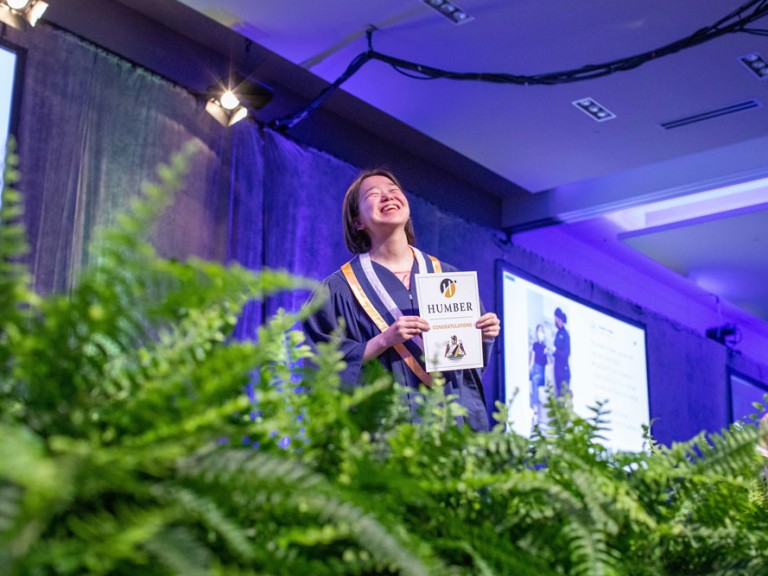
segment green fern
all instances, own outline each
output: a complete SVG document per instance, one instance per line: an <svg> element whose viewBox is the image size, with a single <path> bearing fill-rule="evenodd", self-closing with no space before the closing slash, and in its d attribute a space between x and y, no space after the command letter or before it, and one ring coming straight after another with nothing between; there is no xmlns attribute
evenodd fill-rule
<svg viewBox="0 0 768 576"><path fill-rule="evenodd" d="M216 486L238 494L248 494L248 498L239 503L244 507L276 507L289 525L287 508L291 510L291 515L300 515L305 521L318 522L316 530L322 528L326 531L322 538L309 539L306 530L279 538L280 532L273 534L271 540L276 546L284 548L296 544L321 544L323 539L335 540L340 535L354 541L382 565L396 567L399 574L427 574L427 568L374 518L359 508L343 501L335 489L320 477L299 463L251 450L215 451L188 461L182 464L182 476L202 479L209 486ZM329 523L336 526L336 530L326 530Z"/></svg>
<svg viewBox="0 0 768 576"><path fill-rule="evenodd" d="M30 310L37 302L37 298L30 290L30 275L22 260L28 253L25 228L23 224L23 207L20 193L16 187L19 180L18 165L19 161L15 151L15 140L10 138L6 152L3 173L4 188L0 197L0 309L2 313L0 317L0 419L5 419L10 412L18 408L18 404L14 400L15 392L10 376L14 368L14 351L20 343Z"/></svg>

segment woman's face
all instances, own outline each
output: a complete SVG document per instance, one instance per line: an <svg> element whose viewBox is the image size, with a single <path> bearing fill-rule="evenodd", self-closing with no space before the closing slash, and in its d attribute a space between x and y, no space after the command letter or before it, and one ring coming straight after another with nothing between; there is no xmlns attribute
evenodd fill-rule
<svg viewBox="0 0 768 576"><path fill-rule="evenodd" d="M359 195L359 213L357 225L361 229L365 229L373 240L379 231L389 233L393 227L404 227L410 217L410 211L408 202L402 190L386 176L375 175L367 178L361 183Z"/></svg>
<svg viewBox="0 0 768 576"><path fill-rule="evenodd" d="M544 332L542 329L538 329L537 332L537 339L539 342L543 342L544 340Z"/></svg>

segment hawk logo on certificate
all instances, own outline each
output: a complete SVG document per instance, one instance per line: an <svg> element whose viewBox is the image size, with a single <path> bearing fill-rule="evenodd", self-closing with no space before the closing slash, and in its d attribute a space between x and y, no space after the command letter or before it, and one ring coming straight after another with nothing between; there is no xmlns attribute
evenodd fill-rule
<svg viewBox="0 0 768 576"><path fill-rule="evenodd" d="M415 275L417 297L419 305L419 315L430 323L431 330L422 334L427 372L446 371L483 367L483 355L481 331L474 326L481 315L476 272L450 272L452 273L420 274Z"/></svg>

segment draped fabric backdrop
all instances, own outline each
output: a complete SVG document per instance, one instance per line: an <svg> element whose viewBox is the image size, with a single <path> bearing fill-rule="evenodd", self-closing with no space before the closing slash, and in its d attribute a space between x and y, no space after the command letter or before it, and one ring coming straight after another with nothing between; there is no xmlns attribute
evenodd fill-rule
<svg viewBox="0 0 768 576"><path fill-rule="evenodd" d="M71 36L43 26L27 37L30 41L26 63L19 137L22 177L21 189L25 191L28 231L33 250L32 266L36 287L40 292L66 291L89 260L89 246L95 227L111 224L115 216L138 191L143 181L153 178L156 166L190 139L200 139L207 145L191 170L188 187L177 197L174 207L167 212L155 242L161 254L182 257L192 255L221 260L226 256L228 183L223 176L224 158L228 152L227 135L212 122L201 121L200 106L190 94Z"/></svg>
<svg viewBox="0 0 768 576"><path fill-rule="evenodd" d="M154 178L155 168L190 139L198 140L205 149L195 160L185 186L165 216L153 240L161 255L180 258L196 256L223 262L236 261L255 271L268 266L319 280L336 269L351 256L344 245L340 205L347 187L359 169L320 151L298 145L283 136L246 121L226 130L203 111L203 103L181 88L62 31L41 25L29 36L19 140L27 223L32 253L30 262L36 288L40 293L63 292L71 288L83 267L93 263L91 256L96 227L110 224L116 215L139 190L142 182ZM478 270L485 305L494 308L494 259L501 256L491 231L471 224L420 199L416 190L409 193L419 247L460 268ZM307 293L285 293L248 307L237 330L240 337L251 337L260 323L279 308L297 310L306 299ZM492 366L485 377L489 393L494 370Z"/></svg>

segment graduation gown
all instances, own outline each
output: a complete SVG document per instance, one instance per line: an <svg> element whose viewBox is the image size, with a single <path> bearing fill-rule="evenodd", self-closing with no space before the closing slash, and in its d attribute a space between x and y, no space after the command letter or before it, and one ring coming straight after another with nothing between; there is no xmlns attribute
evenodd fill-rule
<svg viewBox="0 0 768 576"><path fill-rule="evenodd" d="M350 386L364 386L363 356L367 342L381 332L356 299L348 282L340 269L322 282L331 295L318 311L304 322L303 329L312 343L329 342L332 332L339 327L339 318L343 318L346 326L340 348L347 366L340 376L343 383ZM444 372L444 393L457 396L459 403L467 409L466 417L459 419L478 432L488 430L489 426L481 378L482 372L479 368ZM415 259L411 272L410 291L389 269L373 261L373 271L404 316L419 316L414 276L419 270ZM416 399L420 381L394 348L389 348L376 359L393 374L396 381L409 389L405 399L414 417L417 411ZM380 302L360 271L359 256L355 256L350 263L368 297L375 305ZM483 342L483 352L486 366L490 357L492 343ZM411 343L406 343L416 358L421 359L418 349ZM458 271L455 267L441 263L444 272ZM395 321L389 314L383 313L386 322L390 325ZM431 264L427 258L427 266L432 273Z"/></svg>

